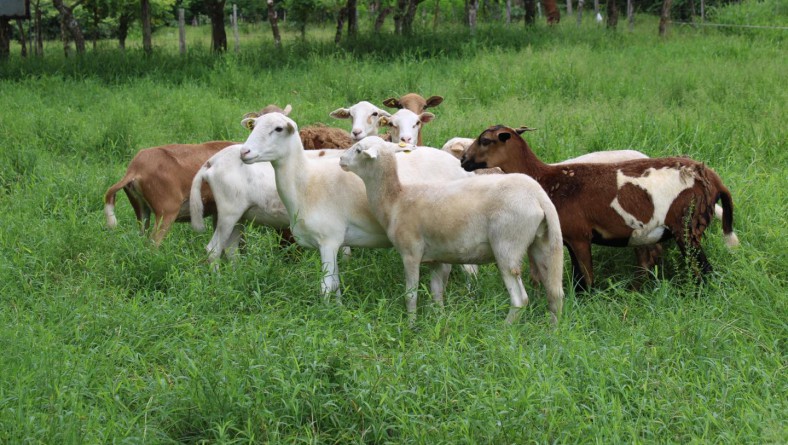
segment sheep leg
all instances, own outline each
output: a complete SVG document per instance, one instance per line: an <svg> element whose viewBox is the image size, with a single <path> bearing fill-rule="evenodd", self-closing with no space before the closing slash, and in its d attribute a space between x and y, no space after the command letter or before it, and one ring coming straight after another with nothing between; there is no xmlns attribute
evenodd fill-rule
<svg viewBox="0 0 788 445"><path fill-rule="evenodd" d="M217 215L214 232L212 239L206 247L208 254L208 261L212 263L220 258L222 254L229 248L233 235L238 235L239 229L236 227L244 212L237 211L234 207L228 205L217 208ZM234 247L237 248L238 240L236 237ZM231 257L234 252L228 252L228 258Z"/></svg>
<svg viewBox="0 0 788 445"><path fill-rule="evenodd" d="M519 266L509 267L512 264L503 264L500 261L498 265L502 277L510 297L510 309L505 321L508 324L512 324L518 321L522 308L528 304L528 296L524 288L521 277L521 270Z"/></svg>
<svg viewBox="0 0 788 445"><path fill-rule="evenodd" d="M469 293L472 293L473 291L474 284L476 284L478 280L478 274L479 266L474 264L464 264L461 266L465 275L466 283L466 287Z"/></svg>
<svg viewBox="0 0 788 445"><path fill-rule="evenodd" d="M337 303L341 305L341 295L339 275L339 271L337 261L337 256L339 248L339 244L330 243L320 245L320 253L322 265L323 275L321 287L321 294L324 300L327 301L331 293L334 293Z"/></svg>
<svg viewBox="0 0 788 445"><path fill-rule="evenodd" d="M243 224L236 224L233 229L227 241L226 246L223 250L226 258L231 261L236 260L236 253L238 252L240 243L241 243L243 236Z"/></svg>
<svg viewBox="0 0 788 445"><path fill-rule="evenodd" d="M165 214L159 219L157 214L157 219L152 237L155 246L159 247L162 241L169 231L171 226L177 218L177 212L173 213Z"/></svg>
<svg viewBox="0 0 788 445"><path fill-rule="evenodd" d="M576 292L581 291L590 291L593 284L593 273L591 251L591 246L589 242L585 241L584 242L570 241L565 240L568 247L573 267L573 279Z"/></svg>
<svg viewBox="0 0 788 445"><path fill-rule="evenodd" d="M412 327L416 320L417 304L419 277L419 270L421 259L421 255L410 254L402 253L403 265L404 265L406 282L406 305L409 323Z"/></svg>
<svg viewBox="0 0 788 445"><path fill-rule="evenodd" d="M451 265L442 263L434 263L430 265L432 272L430 283L430 288L433 295L433 299L435 304L443 309L444 305L443 294L448 280L451 269Z"/></svg>
<svg viewBox="0 0 788 445"><path fill-rule="evenodd" d="M637 267L635 277L635 281L633 284L634 289L638 290L645 280L650 270L654 268L654 267L661 258L663 252L663 248L661 244L658 243L650 246L641 246L634 249L637 261Z"/></svg>

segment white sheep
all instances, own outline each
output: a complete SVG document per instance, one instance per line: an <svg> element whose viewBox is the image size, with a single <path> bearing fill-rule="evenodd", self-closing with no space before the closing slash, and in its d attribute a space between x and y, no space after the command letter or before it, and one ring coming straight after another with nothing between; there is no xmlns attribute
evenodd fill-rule
<svg viewBox="0 0 788 445"><path fill-rule="evenodd" d="M244 163L270 162L275 172L276 187L290 218L291 229L298 243L304 246L319 249L324 269L321 290L324 297L334 293L338 299L341 295L337 260L337 252L340 246L361 247L391 247L385 232L369 209L363 183L356 175L341 170L338 158L307 158L297 135L297 124L283 114L271 113L255 119L253 131L243 145L240 156ZM410 152L404 152L398 155L402 160L401 176L404 182L409 183L428 178L432 180L447 180L472 176L460 168L458 160L437 150L417 149ZM383 142L379 137L369 137L360 143L369 143L373 140ZM438 277L434 281L446 280Z"/></svg>
<svg viewBox="0 0 788 445"><path fill-rule="evenodd" d="M522 260L527 251L531 260L532 274L545 286L549 308L554 324L561 311L563 302L562 274L563 270L563 253L560 222L555 208L546 193L536 181L525 175L496 175L478 176L438 183L404 184L398 178L398 160L391 149L384 144L366 146L355 144L341 156L340 166L360 176L364 182L370 207L394 246L402 257L406 274L407 310L411 321L415 320L420 263L430 263L434 269L442 267L442 263L483 263L496 262L510 296L511 306L505 322L512 323L517 319L519 311L529 300L521 279Z"/></svg>
<svg viewBox="0 0 788 445"><path fill-rule="evenodd" d="M223 253L231 260L239 242L243 223L249 222L282 230L287 229L290 221L286 210L278 194L274 177L274 170L270 163L264 162L248 165L241 161L240 156L242 144L229 146L215 155L203 164L193 179L189 201L192 228L201 233L204 229L202 189L203 183L207 183L212 193L216 208L216 214L214 234L206 247L209 262L215 262ZM307 150L304 155L311 158L326 156L338 157L345 150Z"/></svg>
<svg viewBox="0 0 788 445"><path fill-rule="evenodd" d="M423 146L422 142L421 127L425 124L432 121L435 116L429 112L423 112L418 114L406 108L402 108L390 116L383 116L378 121L378 126L387 128L391 141L396 143L401 142Z"/></svg>
<svg viewBox="0 0 788 445"><path fill-rule="evenodd" d="M339 108L331 112L330 116L337 119L352 119L351 137L356 141L360 140L368 136L378 135L378 122L381 117L389 117L390 113L381 109L369 102L362 101L348 108Z"/></svg>

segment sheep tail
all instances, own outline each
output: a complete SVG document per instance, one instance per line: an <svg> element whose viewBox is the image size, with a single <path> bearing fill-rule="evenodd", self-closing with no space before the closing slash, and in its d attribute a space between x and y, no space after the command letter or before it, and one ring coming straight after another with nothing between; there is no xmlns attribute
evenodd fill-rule
<svg viewBox="0 0 788 445"><path fill-rule="evenodd" d="M545 195L543 200L541 206L545 215L545 221L547 224L547 235L549 248L548 257L545 264L546 270L543 276L543 284L546 290L549 308L555 319L562 312L564 294L563 285L563 242L560 222L556 208L549 198Z"/></svg>
<svg viewBox="0 0 788 445"><path fill-rule="evenodd" d="M722 203L723 213L722 217L723 231L725 243L727 247L731 248L739 246L740 242L736 234L733 229L733 201L729 190L723 185L722 186L719 193L719 199Z"/></svg>
<svg viewBox="0 0 788 445"><path fill-rule="evenodd" d="M116 193L134 180L133 176L128 172L121 180L110 187L105 194L104 199L105 204L104 211L108 228L112 229L117 226L117 219L115 213L115 207Z"/></svg>
<svg viewBox="0 0 788 445"><path fill-rule="evenodd" d="M210 164L206 162L197 172L192 182L189 201L191 225L194 230L198 232L202 232L205 230L204 217L204 207L201 194L201 190L204 179Z"/></svg>

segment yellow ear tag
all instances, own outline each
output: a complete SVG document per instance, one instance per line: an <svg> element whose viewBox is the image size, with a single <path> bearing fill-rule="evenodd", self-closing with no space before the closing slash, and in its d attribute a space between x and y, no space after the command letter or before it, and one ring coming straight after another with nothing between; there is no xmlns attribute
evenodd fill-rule
<svg viewBox="0 0 788 445"><path fill-rule="evenodd" d="M406 142L401 141L398 145L400 146L398 147L405 147L409 144L404 143Z"/></svg>
<svg viewBox="0 0 788 445"><path fill-rule="evenodd" d="M246 124L246 128L251 131L254 127L254 120L248 120Z"/></svg>
<svg viewBox="0 0 788 445"><path fill-rule="evenodd" d="M404 150L404 153L410 153L413 151L411 150Z"/></svg>

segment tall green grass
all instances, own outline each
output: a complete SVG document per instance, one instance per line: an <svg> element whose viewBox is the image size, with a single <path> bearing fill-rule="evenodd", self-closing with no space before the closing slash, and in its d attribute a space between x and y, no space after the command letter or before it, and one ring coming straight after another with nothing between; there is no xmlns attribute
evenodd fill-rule
<svg viewBox="0 0 788 445"><path fill-rule="evenodd" d="M448 46L442 52L425 37L414 50L396 52L383 42L362 52L329 49L321 43L293 45L279 53L251 50L218 58L196 51L184 60L174 55L90 54L77 61L9 61L0 81L0 215L0 443L657 443L783 443L788 441L786 426L786 289L788 274L786 231L786 129L785 48L775 39L678 30L667 40L658 39L650 26L632 34L568 27L522 34L517 30L434 38ZM139 235L130 206L119 197L117 230L105 229L102 197L139 148L175 142L246 138L240 117L269 103L293 104L296 123L347 124L327 117L330 110L362 100L378 101L411 91L447 98L425 130L425 142L436 147L453 136L474 136L496 123L537 127L528 140L545 160L555 161L595 150L633 148L655 156L687 154L716 168L733 192L741 248L732 253L723 246L719 224L710 226L703 244L716 272L698 288L672 245L663 264L639 292L631 290L634 262L628 249L594 248L597 290L576 296L568 285L563 319L551 328L541 291L528 287L532 302L518 326L503 325L509 301L496 269L487 265L470 293L459 274L451 278L445 311L433 308L424 293L415 330L408 328L402 298L404 283L401 263L395 251L357 249L341 267L345 305L325 305L319 300L320 259L314 250L279 247L275 234L250 226L241 258L213 273L205 263L204 247L210 237L178 224L159 250Z"/></svg>

